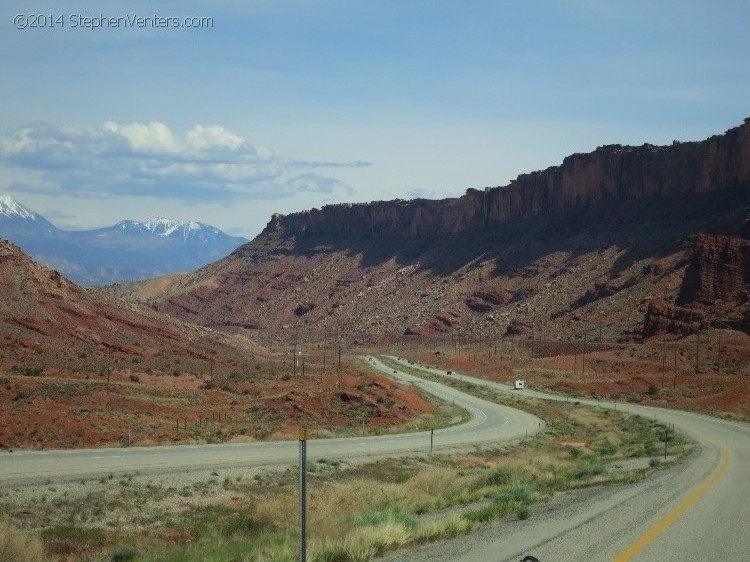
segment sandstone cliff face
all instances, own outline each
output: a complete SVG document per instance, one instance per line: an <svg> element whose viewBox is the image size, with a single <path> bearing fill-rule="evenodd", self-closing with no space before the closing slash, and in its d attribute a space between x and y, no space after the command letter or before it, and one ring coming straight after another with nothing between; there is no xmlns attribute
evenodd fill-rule
<svg viewBox="0 0 750 562"><path fill-rule="evenodd" d="M701 233L698 235L677 301L679 306L710 306L721 305L725 308L746 305L750 299L750 240Z"/></svg>
<svg viewBox="0 0 750 562"><path fill-rule="evenodd" d="M463 197L441 200L385 201L362 204L340 204L289 215L275 215L264 232L282 231L291 235L328 234L370 237L385 234L404 236L443 234L499 226L516 219L584 209L599 201L646 199L668 196L706 193L750 181L750 117L740 126L701 142L675 143L671 146L661 147L646 144L638 147L608 145L586 154L576 154L565 158L562 164L545 170L522 175L506 186L481 190L469 189Z"/></svg>
<svg viewBox="0 0 750 562"><path fill-rule="evenodd" d="M648 338L663 333L686 335L708 326L721 327L731 327L747 332L750 327L750 240L710 234L700 233L696 238L675 305L671 305L661 300L650 304L644 320L643 337Z"/></svg>

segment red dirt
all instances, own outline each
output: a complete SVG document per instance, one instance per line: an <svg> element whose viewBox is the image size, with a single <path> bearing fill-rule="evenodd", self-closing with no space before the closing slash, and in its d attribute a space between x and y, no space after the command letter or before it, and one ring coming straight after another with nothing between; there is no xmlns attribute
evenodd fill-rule
<svg viewBox="0 0 750 562"><path fill-rule="evenodd" d="M725 330L709 330L701 333L697 374L695 354L698 342L694 336L666 343L653 342L643 345L601 345L610 349L591 351L598 345L589 343L585 361L585 373L581 372L583 347L580 341L570 345L577 353L529 359L530 349L505 342L496 354L494 346L476 346L455 350L449 346L432 351L399 351L399 354L413 358L421 362L509 384L518 378L524 379L528 388L557 391L572 395L624 401L724 415L741 419L750 419L750 337L740 332ZM677 355L677 377L673 376L675 351ZM555 341L555 348L563 345ZM537 342L537 350L543 347Z"/></svg>
<svg viewBox="0 0 750 562"><path fill-rule="evenodd" d="M370 375L344 360L340 384L332 362L333 353L329 349L324 370L322 350L305 350L306 377L294 376L289 353L272 353L243 335L233 335L182 323L141 306L129 304L79 288L47 268L40 267L13 245L0 239L0 402L0 447L56 448L126 444L129 425L133 445L179 441L226 441L234 438L263 439L307 425L325 428L344 425L360 426L363 417L369 426L394 426L433 409L412 391L380 376Z"/></svg>

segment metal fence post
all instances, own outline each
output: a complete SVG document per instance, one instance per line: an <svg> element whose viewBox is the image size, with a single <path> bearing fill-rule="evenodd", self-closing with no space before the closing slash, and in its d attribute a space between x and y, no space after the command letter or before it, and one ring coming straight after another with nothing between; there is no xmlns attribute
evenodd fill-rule
<svg viewBox="0 0 750 562"><path fill-rule="evenodd" d="M306 428L301 428L299 434L299 525L300 529L299 548L299 556L300 562L306 562Z"/></svg>

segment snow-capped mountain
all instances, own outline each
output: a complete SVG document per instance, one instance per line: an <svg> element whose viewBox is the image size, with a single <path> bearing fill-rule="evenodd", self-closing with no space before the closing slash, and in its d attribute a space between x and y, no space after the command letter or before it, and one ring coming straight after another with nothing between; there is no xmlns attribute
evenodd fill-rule
<svg viewBox="0 0 750 562"><path fill-rule="evenodd" d="M17 202L7 195L0 195L0 234L9 229L20 229L32 231L52 233L58 229L43 217Z"/></svg>
<svg viewBox="0 0 750 562"><path fill-rule="evenodd" d="M183 222L161 217L147 221L123 220L113 226L83 231L66 231L58 229L43 217L3 194L0 198L0 236L8 238L45 265L55 268L75 282L85 285L103 284L142 279L182 271L193 270L224 257L247 240L230 236L215 227L194 221Z"/></svg>
<svg viewBox="0 0 750 562"><path fill-rule="evenodd" d="M110 227L101 228L89 232L101 236L113 234L125 236L148 238L158 237L197 241L217 241L225 239L229 236L215 227L194 221L188 221L182 222L162 217L158 217L145 222L140 222L132 220L123 220Z"/></svg>

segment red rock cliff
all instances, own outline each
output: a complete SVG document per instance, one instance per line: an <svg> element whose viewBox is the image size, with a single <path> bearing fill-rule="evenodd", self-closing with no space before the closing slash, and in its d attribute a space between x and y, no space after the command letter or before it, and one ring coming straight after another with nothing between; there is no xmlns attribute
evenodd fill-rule
<svg viewBox="0 0 750 562"><path fill-rule="evenodd" d="M464 230L498 226L515 219L582 209L600 201L645 199L710 192L750 181L750 117L742 125L700 142L675 143L671 146L661 147L646 144L638 147L608 145L586 154L576 154L565 158L562 164L545 170L522 175L506 186L477 190L469 189L463 197L441 200L385 201L362 204L339 204L288 215L275 215L264 232L280 230L293 235L324 234L369 236L387 233L402 236L458 232Z"/></svg>
<svg viewBox="0 0 750 562"><path fill-rule="evenodd" d="M677 301L677 305L694 307L722 305L725 309L746 305L750 299L750 240L700 233L697 238L691 257L691 262L686 271Z"/></svg>

